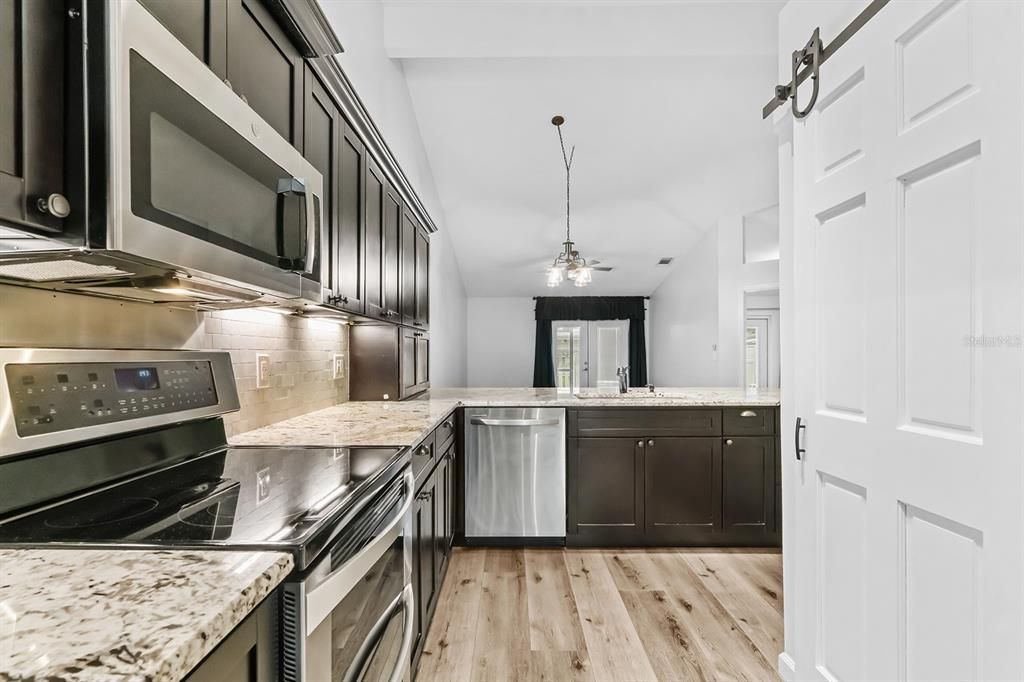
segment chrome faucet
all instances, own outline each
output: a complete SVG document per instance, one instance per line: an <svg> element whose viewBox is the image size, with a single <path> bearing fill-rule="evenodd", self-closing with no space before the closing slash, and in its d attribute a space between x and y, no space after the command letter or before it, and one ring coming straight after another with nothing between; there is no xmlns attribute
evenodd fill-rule
<svg viewBox="0 0 1024 682"><path fill-rule="evenodd" d="M620 394L625 394L628 392L629 376L629 366L623 366L616 369L616 375L618 379L618 388Z"/></svg>

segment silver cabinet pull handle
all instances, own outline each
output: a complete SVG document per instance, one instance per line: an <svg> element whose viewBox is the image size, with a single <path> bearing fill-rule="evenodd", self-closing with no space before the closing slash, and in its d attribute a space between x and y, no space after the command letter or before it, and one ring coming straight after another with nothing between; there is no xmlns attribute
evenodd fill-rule
<svg viewBox="0 0 1024 682"><path fill-rule="evenodd" d="M453 421L449 420L445 420L442 424L444 427L450 429L454 427Z"/></svg>
<svg viewBox="0 0 1024 682"><path fill-rule="evenodd" d="M754 411L750 410L745 410L741 412L739 416L745 418L756 417L757 415L758 414Z"/></svg>
<svg viewBox="0 0 1024 682"><path fill-rule="evenodd" d="M495 419L480 417L471 417L470 422L473 425L488 426L516 426L518 427L556 425L560 423L557 418L537 419Z"/></svg>

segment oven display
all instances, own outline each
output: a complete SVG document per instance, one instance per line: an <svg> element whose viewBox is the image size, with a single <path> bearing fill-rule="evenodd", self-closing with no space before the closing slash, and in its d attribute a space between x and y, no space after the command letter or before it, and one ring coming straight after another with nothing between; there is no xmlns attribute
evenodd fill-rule
<svg viewBox="0 0 1024 682"><path fill-rule="evenodd" d="M155 367L144 367L140 368L121 368L115 369L115 378L117 386L120 390L127 391L142 391L155 390L160 388L159 378Z"/></svg>

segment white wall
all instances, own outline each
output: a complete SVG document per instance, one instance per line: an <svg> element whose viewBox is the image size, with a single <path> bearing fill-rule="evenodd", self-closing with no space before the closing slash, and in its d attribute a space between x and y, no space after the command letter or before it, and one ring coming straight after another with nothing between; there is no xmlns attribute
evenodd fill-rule
<svg viewBox="0 0 1024 682"><path fill-rule="evenodd" d="M718 280L718 242L715 230L710 230L686 256L674 262L671 273L653 294L649 305L650 313L650 381L657 386L711 386L718 385L717 356L713 348L717 342L718 326L717 284Z"/></svg>
<svg viewBox="0 0 1024 682"><path fill-rule="evenodd" d="M440 230L431 239L430 279L431 291L431 382L434 387L466 385L466 292L446 227L446 221L424 146L401 64L387 55L384 44L383 5L379 0L320 0L325 12L345 49L338 60L415 190Z"/></svg>
<svg viewBox="0 0 1024 682"><path fill-rule="evenodd" d="M779 276L778 261L743 264L743 215L736 214L722 218L687 255L673 264L673 271L652 295L652 308L657 311L651 318L651 383L662 386L743 386L743 366L742 341L746 292L778 288Z"/></svg>
<svg viewBox="0 0 1024 682"><path fill-rule="evenodd" d="M535 337L534 300L530 297L470 297L467 302L468 386L477 387L527 387L533 385L533 373Z"/></svg>

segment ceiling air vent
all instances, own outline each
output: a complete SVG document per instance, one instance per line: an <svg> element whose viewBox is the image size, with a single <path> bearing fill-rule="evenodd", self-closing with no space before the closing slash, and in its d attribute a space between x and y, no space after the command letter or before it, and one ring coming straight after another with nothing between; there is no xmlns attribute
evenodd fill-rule
<svg viewBox="0 0 1024 682"><path fill-rule="evenodd" d="M673 257L666 257L659 259L659 260L657 264L660 265L668 265L673 261Z"/></svg>
<svg viewBox="0 0 1024 682"><path fill-rule="evenodd" d="M592 266L592 269L596 271L605 272L610 272L614 269L613 268L612 266Z"/></svg>

